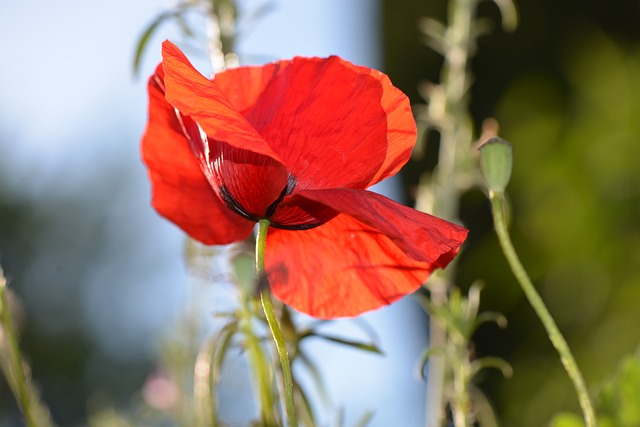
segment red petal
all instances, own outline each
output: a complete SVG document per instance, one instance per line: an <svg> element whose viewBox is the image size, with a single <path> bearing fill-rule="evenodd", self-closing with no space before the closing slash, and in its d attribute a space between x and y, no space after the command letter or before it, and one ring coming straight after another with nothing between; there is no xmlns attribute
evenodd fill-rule
<svg viewBox="0 0 640 427"><path fill-rule="evenodd" d="M152 187L152 204L160 214L176 224L195 239L207 244L225 244L246 238L252 231L254 224L244 219L227 208L216 195L203 173L193 153L178 121L173 107L166 102L163 92L157 84L162 84L162 66L157 69L157 75L152 76L149 82L149 119L142 141L142 157L148 168Z"/></svg>
<svg viewBox="0 0 640 427"><path fill-rule="evenodd" d="M346 215L340 215L322 226L304 231L293 231L270 229L267 239L265 264L270 286L275 296L295 309L318 318L331 318L356 315L386 305L418 289L436 266L429 263L416 261L407 256L390 239L374 229Z"/></svg>
<svg viewBox="0 0 640 427"><path fill-rule="evenodd" d="M377 71L354 65L337 57L324 58L297 58L260 67L245 67L227 71L216 76L215 84L263 137L298 181L300 188L324 188L341 187L364 188L396 172L407 160L415 141L415 125L407 97L393 86L385 75Z"/></svg>
<svg viewBox="0 0 640 427"><path fill-rule="evenodd" d="M162 51L166 90L166 100L183 114L189 116L199 124L207 135L210 141L223 141L235 147L267 156L279 161L278 157L264 140L214 84L195 69L181 51L169 41L164 41Z"/></svg>
<svg viewBox="0 0 640 427"><path fill-rule="evenodd" d="M255 221L270 216L269 208L278 200L287 188L288 180L288 173L282 164L269 157L257 154L246 150L242 150L221 142L216 142L212 148L213 169L216 185L225 193L221 194L223 200L231 196L231 200L225 200L229 205L236 206L237 210L247 217Z"/></svg>
<svg viewBox="0 0 640 427"><path fill-rule="evenodd" d="M387 137L388 141L386 157L382 165L375 176L370 183L371 186L384 179L394 175L409 161L413 148L416 144L417 130L409 100L401 91L394 87L387 76L383 74L380 76L382 84L385 88L381 102L387 116Z"/></svg>
<svg viewBox="0 0 640 427"><path fill-rule="evenodd" d="M289 198L284 198L286 203L305 205L304 200L312 200L339 212L346 214L369 226L390 238L392 242L409 255L413 260L428 262L443 268L451 261L466 238L468 230L447 221L399 204L390 199L378 194L369 191L348 189L331 189L329 190L309 190L296 192ZM303 200L297 202L298 197Z"/></svg>
<svg viewBox="0 0 640 427"><path fill-rule="evenodd" d="M244 114L248 110L254 105L267 86L281 71L289 65L290 61L282 60L259 66L246 66L230 69L215 75L213 81L215 86L226 97L236 110Z"/></svg>
<svg viewBox="0 0 640 427"><path fill-rule="evenodd" d="M297 230L312 228L327 222L340 213L320 203L311 200L296 198L293 201L289 198L285 197L283 201L279 203L275 212L269 219L273 227L286 229Z"/></svg>

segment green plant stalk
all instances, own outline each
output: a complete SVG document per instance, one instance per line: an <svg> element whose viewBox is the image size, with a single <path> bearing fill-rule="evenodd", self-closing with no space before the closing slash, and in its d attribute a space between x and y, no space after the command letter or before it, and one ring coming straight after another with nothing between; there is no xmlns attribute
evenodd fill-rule
<svg viewBox="0 0 640 427"><path fill-rule="evenodd" d="M444 55L444 63L442 73L442 85L444 92L442 109L446 114L439 124L440 138L439 158L432 183L422 197L418 197L416 208L453 221L457 216L461 190L455 179L466 173L465 160L469 155L472 138L472 134L467 109L467 92L469 78L467 64L471 49L473 21L475 16L477 0L450 0L448 14L448 23L445 36L449 45ZM434 354L429 360L426 400L426 427L439 427L442 423L444 412L443 396L447 363L442 355ZM436 278L429 283L430 296L433 303L441 306L446 305L448 291L453 283L454 262ZM443 326L437 318L430 316L429 346L433 348L446 346L447 335ZM467 397L458 397L460 401Z"/></svg>
<svg viewBox="0 0 640 427"><path fill-rule="evenodd" d="M217 421L216 408L214 402L215 386L211 374L211 365L215 350L215 339L209 339L199 352L197 356L194 368L194 403L195 409L194 413L197 427L218 427Z"/></svg>
<svg viewBox="0 0 640 427"><path fill-rule="evenodd" d="M290 427L298 427L297 419L293 397L294 389L290 363L285 341L277 319L274 310L269 287L264 286L260 293L263 310L275 343L282 371L283 384L282 388L287 424ZM270 224L268 219L263 219L258 222L258 232L256 242L256 271L259 278L263 275L265 271L264 260L266 245L267 230Z"/></svg>
<svg viewBox="0 0 640 427"><path fill-rule="evenodd" d="M532 282L519 259L511 241L507 228L504 216L504 194L491 192L490 197L495 229L504 254L511 268L513 273L524 292L531 305L542 322L553 345L559 354L562 363L575 388L587 427L596 427L596 421L594 409L589 396L583 376L566 341Z"/></svg>
<svg viewBox="0 0 640 427"><path fill-rule="evenodd" d="M225 349L238 328L238 323L234 321L226 324L212 337L204 343L199 351L195 362L193 383L194 389L194 412L196 423L196 427L219 427L218 414L218 401L216 388L225 353Z"/></svg>
<svg viewBox="0 0 640 427"><path fill-rule="evenodd" d="M238 66L237 57L234 52L235 38L235 0L210 0L207 10L207 33L209 54L214 74L221 71ZM241 310L241 329L248 340L249 355L254 377L257 381L261 405L261 413L263 422L268 426L276 426L276 418L273 412L274 405L270 385L270 377L267 362L259 341L253 332L251 325L252 312L249 299L244 299L244 306ZM285 397L287 418L290 426L297 426L293 404L293 384L288 357L282 336L272 306L270 296L261 292L261 298L262 306L277 347L284 375L285 387ZM266 238L266 234L269 224L268 220L259 220L258 236L256 243L256 271L259 278L264 270L264 253ZM284 358L281 352L281 346L284 351Z"/></svg>
<svg viewBox="0 0 640 427"><path fill-rule="evenodd" d="M34 412L28 387L28 383L22 362L21 354L17 340L15 329L9 307L6 289L6 280L0 268L0 320L2 323L2 331L8 346L8 351L10 360L10 364L5 374L9 383L12 384L12 389L23 412L28 427L37 427L36 418ZM15 381L11 381L12 376Z"/></svg>
<svg viewBox="0 0 640 427"><path fill-rule="evenodd" d="M207 34L208 48L213 71L214 74L221 71L239 66L237 57L233 51L235 43L235 31L236 17L235 2L232 0L210 0L206 11L207 21Z"/></svg>
<svg viewBox="0 0 640 427"><path fill-rule="evenodd" d="M467 344L466 340L461 342L454 342L458 340L451 340L456 348L455 355L458 358L453 380L454 394L451 404L452 408L454 427L469 427L469 421L468 413L471 406L468 388L470 377L469 373L470 369L468 359L467 348Z"/></svg>
<svg viewBox="0 0 640 427"><path fill-rule="evenodd" d="M243 298L243 306L239 309L240 323L240 328L243 334L246 338L246 343L250 365L252 370L252 378L255 382L260 402L260 412L263 424L269 427L277 425L277 418L274 412L275 403L272 395L270 370L265 355L262 350L260 341L253 331L252 324L251 298Z"/></svg>

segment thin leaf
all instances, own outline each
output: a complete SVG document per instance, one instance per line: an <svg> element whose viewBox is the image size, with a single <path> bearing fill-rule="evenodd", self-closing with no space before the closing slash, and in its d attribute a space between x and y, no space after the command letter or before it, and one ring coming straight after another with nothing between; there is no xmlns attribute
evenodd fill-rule
<svg viewBox="0 0 640 427"><path fill-rule="evenodd" d="M425 41L426 44L438 53L443 54L446 52L448 44L449 44L446 37L446 27L440 22L431 18L422 18L419 22L419 28L424 35L426 36Z"/></svg>
<svg viewBox="0 0 640 427"><path fill-rule="evenodd" d="M154 20L150 24L145 30L140 38L137 43L136 48L133 65L133 70L135 78L139 75L139 70L142 56L150 38L161 23L167 19L175 15L175 12L166 12L161 14Z"/></svg>
<svg viewBox="0 0 640 427"><path fill-rule="evenodd" d="M480 389L471 384L469 392L471 399L472 405L476 420L477 425L484 427L500 427L496 414L489 400Z"/></svg>
<svg viewBox="0 0 640 427"><path fill-rule="evenodd" d="M194 368L194 398L195 408L194 414L197 427L216 427L217 424L215 414L215 410L213 407L214 387L211 383L211 363L216 345L216 339L214 338L203 345L198 353Z"/></svg>
<svg viewBox="0 0 640 427"><path fill-rule="evenodd" d="M190 37L194 37L194 34L187 22L184 18L184 14L182 13L176 13L176 18L178 25L182 31L185 36Z"/></svg>
<svg viewBox="0 0 640 427"><path fill-rule="evenodd" d="M503 314L495 312L482 312L477 316L476 321L476 328L481 325L488 322L496 323L501 329L505 329L508 324L508 320Z"/></svg>
<svg viewBox="0 0 640 427"><path fill-rule="evenodd" d="M239 326L237 322L232 322L223 326L213 338L205 342L198 353L194 368L194 393L196 425L199 427L217 427L217 409L216 386L223 361L231 339Z"/></svg>
<svg viewBox="0 0 640 427"><path fill-rule="evenodd" d="M312 377L321 400L326 404L330 406L331 402L325 383L322 376L319 370L313 362L304 352L298 353L298 357L305 366Z"/></svg>
<svg viewBox="0 0 640 427"><path fill-rule="evenodd" d="M382 355L384 354L378 347L376 344L371 344L342 338L334 336L321 333L314 333L314 336L325 339L329 341L348 346L358 349Z"/></svg>
<svg viewBox="0 0 640 427"><path fill-rule="evenodd" d="M418 362L416 366L416 370L419 376L422 380L426 380L425 371L426 365L429 359L433 354L438 353L443 353L442 348L433 347L432 348L428 348L424 350L418 358Z"/></svg>
<svg viewBox="0 0 640 427"><path fill-rule="evenodd" d="M235 321L224 326L218 333L216 351L214 355L212 375L215 381L219 380L226 355L233 338L238 329L238 322Z"/></svg>
<svg viewBox="0 0 640 427"><path fill-rule="evenodd" d="M505 32L513 32L517 28L518 22L518 15L517 10L515 4L512 0L494 0L500 11L502 18L502 26Z"/></svg>
<svg viewBox="0 0 640 427"><path fill-rule="evenodd" d="M211 314L214 319L235 319L237 316L237 312L235 311L218 311Z"/></svg>
<svg viewBox="0 0 640 427"><path fill-rule="evenodd" d="M315 418L312 406L303 388L298 383L294 383L294 390L296 398L297 408L297 413L299 418L302 423L307 425L310 427L316 427Z"/></svg>
<svg viewBox="0 0 640 427"><path fill-rule="evenodd" d="M261 344L260 338L256 336L253 330L251 313L256 312L251 309L252 301L245 301L241 316L242 320L241 329L243 336L243 340L242 345L247 351L250 362L251 374L255 381L255 390L258 398L260 415L262 423L266 425L276 425L278 418L276 411L275 398L272 387L274 376L273 365L265 349Z"/></svg>
<svg viewBox="0 0 640 427"><path fill-rule="evenodd" d="M23 413L28 426L36 426L50 427L54 426L47 407L41 402L39 392L31 381L30 368L23 360L18 343L17 334L9 303L9 294L8 284L0 265L0 369L3 373L10 388L13 393L20 408Z"/></svg>
<svg viewBox="0 0 640 427"><path fill-rule="evenodd" d="M357 317L352 319L351 318L351 322L355 324L362 332L364 332L367 337L372 342L379 342L379 338L374 328L367 322L361 318Z"/></svg>
<svg viewBox="0 0 640 427"><path fill-rule="evenodd" d="M470 378L472 378L480 371L484 369L491 368L499 369L506 378L511 377L513 373L513 369L510 364L503 359L496 357L482 357L484 358L477 359L471 362Z"/></svg>

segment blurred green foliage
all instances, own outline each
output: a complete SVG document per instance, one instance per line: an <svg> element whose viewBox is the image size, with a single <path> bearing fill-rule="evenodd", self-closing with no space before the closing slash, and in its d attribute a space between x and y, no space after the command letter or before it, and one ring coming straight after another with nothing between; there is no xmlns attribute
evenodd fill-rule
<svg viewBox="0 0 640 427"><path fill-rule="evenodd" d="M631 427L640 425L640 352L623 358L616 370L601 386L598 395L598 424L602 427ZM564 412L555 416L549 427L581 427L585 425L580 417L572 413Z"/></svg>
<svg viewBox="0 0 640 427"><path fill-rule="evenodd" d="M520 234L521 247L526 245L532 253L526 264L537 277L539 287L552 312L572 343L588 381L595 381L610 371L620 357L638 344L640 323L637 313L637 303L640 299L640 186L640 169L637 164L640 154L640 124L636 117L640 107L640 86L632 82L640 82L640 62L636 51L626 52L598 32L587 34L575 45L571 45L563 59L569 92L563 101L561 87L553 76L532 73L520 77L508 91L497 112L505 137L515 142L516 164L511 192L514 208L514 231ZM570 406L575 403L568 384L552 354L539 351L540 346L549 347L538 338L523 332L511 359L515 372L512 384L502 385L502 396L512 396L515 390L530 390L505 406L505 420L531 419L531 425L540 425L552 408Z"/></svg>
<svg viewBox="0 0 640 427"><path fill-rule="evenodd" d="M630 16L640 17L640 8L628 2L617 2L607 10L604 1L575 2L519 1L521 25L513 35L499 31L496 6L481 8L481 15L494 20L495 32L480 39L472 68L475 77L471 108L477 128L486 117L495 117L500 125L500 135L514 144L514 174L507 191L512 204L512 234L519 254L573 350L589 384L595 384L612 372L620 359L640 343L640 320L637 309L640 293L640 124L640 32L630 24ZM460 214L472 233L461 259L458 284L464 287L481 278L486 282L481 309L503 312L510 322L505 332L489 326L480 329L474 339L476 355L502 357L512 365L515 373L510 380L489 372L481 385L493 403L504 426L543 426L560 410L577 410L577 399L544 330L513 279L493 235L488 204L478 190L465 195ZM416 20L421 16L443 17L445 2L408 1L404 8L388 0L385 5L386 67L393 81L420 103L416 88L420 82L437 79L439 63L438 56L420 43ZM412 163L405 179L409 195L418 171L425 164ZM437 153L437 138L431 138L426 152ZM406 29L412 18L416 25L412 41Z"/></svg>
<svg viewBox="0 0 640 427"><path fill-rule="evenodd" d="M136 219L131 219L130 239L125 246L112 231L108 222L98 212L106 212L112 204L117 206L131 175L104 159L105 174L115 178L108 180L96 175L84 176L84 186L79 188L70 184L62 172L50 184L49 190L34 197L15 188L15 179L9 179L8 173L20 173L8 163L12 159L9 143L20 138L0 135L0 144L8 155L0 158L0 259L17 301L17 325L22 353L30 367L35 383L58 425L76 425L86 419L87 402L99 394L113 405L126 404L133 389L137 388L151 370L150 361L146 354L138 354L127 359L109 354L89 326L85 296L96 268L103 263L106 254L121 253L124 261L134 258L128 256L139 240L135 230ZM19 426L21 418L4 378L0 377L0 426ZM128 282L119 279L136 270L133 263L109 267L113 279L109 291L113 293L121 292Z"/></svg>

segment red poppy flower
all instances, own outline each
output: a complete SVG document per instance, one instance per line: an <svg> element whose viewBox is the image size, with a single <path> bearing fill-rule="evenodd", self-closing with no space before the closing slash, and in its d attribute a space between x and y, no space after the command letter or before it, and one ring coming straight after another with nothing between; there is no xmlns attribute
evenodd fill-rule
<svg viewBox="0 0 640 427"><path fill-rule="evenodd" d="M322 318L356 315L394 301L416 290L435 268L444 268L458 251L468 231L454 224L401 205L365 189L397 172L407 162L416 139L416 129L408 100L381 72L354 65L335 56L327 58L301 58L223 71L210 80L197 72L177 47L166 40L163 45L163 61L149 81L149 119L142 143L142 152L152 184L152 202L157 211L197 240L206 244L225 244L247 238L252 232L256 221L267 218L271 222L266 243L265 268L274 296L303 313Z"/></svg>

